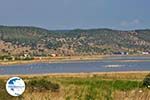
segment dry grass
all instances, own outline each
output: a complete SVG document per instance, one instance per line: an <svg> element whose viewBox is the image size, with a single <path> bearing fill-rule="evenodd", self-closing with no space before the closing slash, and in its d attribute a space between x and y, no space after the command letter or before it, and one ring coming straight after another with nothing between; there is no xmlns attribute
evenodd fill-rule
<svg viewBox="0 0 150 100"><path fill-rule="evenodd" d="M31 75L33 74L29 75L2 75L1 74L0 79L8 79L9 77L18 76L23 78L27 78L42 77L57 78L68 78L66 77L71 78L69 77L80 78L95 77L100 77L104 79L122 79L120 80L125 79L133 79L131 80L136 79L134 80L139 79L139 80L145 78L146 75L150 73L150 71L129 71L125 72L99 72L83 73L61 73L45 74L40 75L42 74L37 74Z"/></svg>
<svg viewBox="0 0 150 100"><path fill-rule="evenodd" d="M146 89L134 89L136 90L126 91L128 92L124 91L117 91L113 92L113 96L114 100L150 100L150 91Z"/></svg>
<svg viewBox="0 0 150 100"><path fill-rule="evenodd" d="M144 88L139 88L140 85L142 81L149 72L111 72L111 73L104 72L102 73L82 73L72 74L74 73L66 74L56 74L36 75L17 75L23 78L26 82L27 83L26 85L28 86L28 81L34 79L36 80L41 79L45 79L55 83L58 83L60 86L60 90L55 92L48 91L44 91L40 92L41 91L36 91L32 92L27 89L26 90L22 97L23 100L149 100L150 96L150 92L148 89ZM0 76L0 80L7 80L7 79L12 76Z"/></svg>

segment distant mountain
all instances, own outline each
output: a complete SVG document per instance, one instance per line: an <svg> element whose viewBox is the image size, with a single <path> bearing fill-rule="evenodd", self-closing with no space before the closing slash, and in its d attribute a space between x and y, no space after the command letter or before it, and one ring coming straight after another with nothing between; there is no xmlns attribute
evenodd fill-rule
<svg viewBox="0 0 150 100"><path fill-rule="evenodd" d="M29 54L35 56L46 56L51 54L54 53L61 55L77 55L98 54L112 54L113 52L124 51L131 53L137 53L143 51L150 51L150 29L136 30L130 31L126 31L107 29L85 29L65 30L48 30L40 28L34 27L24 27L18 26L14 27L6 26L0 26L0 55L8 54L11 55L16 55Z"/></svg>

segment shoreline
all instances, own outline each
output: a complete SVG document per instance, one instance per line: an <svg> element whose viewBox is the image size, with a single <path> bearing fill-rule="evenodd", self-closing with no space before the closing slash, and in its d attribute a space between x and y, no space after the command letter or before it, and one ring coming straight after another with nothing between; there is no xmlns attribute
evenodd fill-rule
<svg viewBox="0 0 150 100"><path fill-rule="evenodd" d="M40 63L62 63L68 61L68 62L75 61L90 61L97 60L101 60L107 57L112 57L109 55L95 55L93 56L72 56L58 57L44 57L40 60L41 59L37 60L25 60L11 61L0 61L0 66L12 65L19 64L25 64Z"/></svg>
<svg viewBox="0 0 150 100"><path fill-rule="evenodd" d="M7 78L17 76L24 78L28 78L41 77L57 78L86 78L90 77L88 78L97 77L95 76L105 78L107 78L105 77L113 79L114 78L125 79L123 78L138 79L143 79L146 75L150 74L150 71L119 71L117 72L96 72L82 73L84 72L78 73L54 73L38 74L32 74L24 75L26 74L11 75L0 75L0 79L3 78Z"/></svg>
<svg viewBox="0 0 150 100"><path fill-rule="evenodd" d="M8 61L0 61L0 66L5 66L9 65L7 66L11 65L22 64L42 63L61 63L65 62L78 61L91 61L98 60L102 60L106 58L115 57L137 57L135 56L144 57L150 57L150 55L95 55L91 56L72 56L56 57L42 57L41 61L40 59L38 60L24 60ZM127 62L125 61L129 62L127 61L131 62L134 61L139 62L142 60L117 60L121 62ZM146 60L146 61L150 61L150 60Z"/></svg>

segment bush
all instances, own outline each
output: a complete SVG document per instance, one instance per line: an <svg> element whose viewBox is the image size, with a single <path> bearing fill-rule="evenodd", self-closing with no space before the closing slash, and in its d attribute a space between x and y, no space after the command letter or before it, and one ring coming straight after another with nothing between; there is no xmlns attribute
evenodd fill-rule
<svg viewBox="0 0 150 100"><path fill-rule="evenodd" d="M27 57L22 60L33 60L35 58L31 57Z"/></svg>
<svg viewBox="0 0 150 100"><path fill-rule="evenodd" d="M0 60L6 60L4 59L10 60L14 59L9 55L2 55L4 56L0 56Z"/></svg>
<svg viewBox="0 0 150 100"><path fill-rule="evenodd" d="M60 86L58 84L54 83L53 83L50 81L43 79L39 79L41 80L30 80L28 83L28 88L32 91L37 91L41 92L42 91L49 90L53 92L55 92L59 91Z"/></svg>
<svg viewBox="0 0 150 100"><path fill-rule="evenodd" d="M149 74L144 78L143 82L143 86L149 88L150 90L150 74Z"/></svg>

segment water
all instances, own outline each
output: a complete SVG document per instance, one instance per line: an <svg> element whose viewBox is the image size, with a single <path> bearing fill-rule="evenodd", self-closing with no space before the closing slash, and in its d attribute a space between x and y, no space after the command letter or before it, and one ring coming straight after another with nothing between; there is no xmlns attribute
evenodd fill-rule
<svg viewBox="0 0 150 100"><path fill-rule="evenodd" d="M71 73L88 72L106 72L123 71L150 71L150 57L110 57L112 58L102 59L104 60L86 61L79 61L59 63L42 63L26 64L16 65L0 66L0 75L7 75L24 74L39 74L56 73Z"/></svg>

